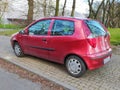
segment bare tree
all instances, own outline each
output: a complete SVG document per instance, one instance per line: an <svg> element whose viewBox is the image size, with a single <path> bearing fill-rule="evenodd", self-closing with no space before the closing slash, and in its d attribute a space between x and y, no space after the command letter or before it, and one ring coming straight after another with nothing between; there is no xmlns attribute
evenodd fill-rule
<svg viewBox="0 0 120 90"><path fill-rule="evenodd" d="M104 0L97 2L99 3L98 5L95 1L94 3L94 0L88 0L89 10L89 16L87 17L99 20L103 23L104 23L106 27L113 27L111 28L116 27L120 27L119 25L120 21L119 23L120 17L120 4L119 0Z"/></svg>
<svg viewBox="0 0 120 90"><path fill-rule="evenodd" d="M99 13L101 9L101 7L103 4L105 0L103 0L100 2L95 2L94 4L94 0L88 0L89 10L89 16L88 17L90 18L97 19Z"/></svg>
<svg viewBox="0 0 120 90"><path fill-rule="evenodd" d="M110 24L109 20L110 22L111 8L111 2L114 0L103 0L100 2L101 1L97 2L93 2L92 9L92 14L88 16L90 16L90 18L91 18L99 20L103 23L108 27L109 25L107 24ZM97 3L98 3L98 4L97 5ZM95 10L95 8L96 8L96 9Z"/></svg>
<svg viewBox="0 0 120 90"><path fill-rule="evenodd" d="M0 1L0 24L2 19L2 18L4 14L7 10L8 6L8 1L7 0L5 1Z"/></svg>
<svg viewBox="0 0 120 90"><path fill-rule="evenodd" d="M59 1L61 0L56 0L56 7L55 12L55 16L58 16L59 14Z"/></svg>
<svg viewBox="0 0 120 90"><path fill-rule="evenodd" d="M28 0L28 11L27 20L27 24L31 23L33 21L33 17L34 11L33 13L34 7L34 1L32 0Z"/></svg>
<svg viewBox="0 0 120 90"><path fill-rule="evenodd" d="M120 28L120 2L116 2L115 5L115 18L116 16L115 20L115 24L117 28Z"/></svg>
<svg viewBox="0 0 120 90"><path fill-rule="evenodd" d="M99 4L97 9L95 13L94 11L94 18L97 19L97 17L101 8L101 7L103 4L105 0L102 0L100 4Z"/></svg>
<svg viewBox="0 0 120 90"><path fill-rule="evenodd" d="M115 21L114 21L116 17L115 16L115 11L116 13L115 6L115 0L107 0L107 1L103 3L103 8L102 9L103 13L102 18L102 24L103 22L106 26L107 27L114 27L115 25Z"/></svg>
<svg viewBox="0 0 120 90"><path fill-rule="evenodd" d="M45 17L50 16L54 16L55 6L54 2L52 1L54 0L40 0L42 1L38 0L35 0L34 3L34 17L41 17L39 16Z"/></svg>
<svg viewBox="0 0 120 90"><path fill-rule="evenodd" d="M71 13L72 18L74 15L76 4L76 0L73 0L72 10Z"/></svg>
<svg viewBox="0 0 120 90"><path fill-rule="evenodd" d="M47 15L48 16L54 16L54 15L55 11L54 13L55 9L55 4L53 2L55 1L49 0L48 10Z"/></svg>
<svg viewBox="0 0 120 90"><path fill-rule="evenodd" d="M45 17L46 15L46 13L47 1L45 0L43 2L43 11Z"/></svg>
<svg viewBox="0 0 120 90"><path fill-rule="evenodd" d="M65 0L64 3L63 7L62 16L64 16L65 9L66 7L67 0Z"/></svg>
<svg viewBox="0 0 120 90"><path fill-rule="evenodd" d="M93 10L92 5L93 7L93 1L95 0L88 0L89 10L89 16L87 17L92 18L93 16Z"/></svg>
<svg viewBox="0 0 120 90"><path fill-rule="evenodd" d="M115 25L114 21L115 19L115 0L111 0L113 1L109 1L109 27L114 27Z"/></svg>

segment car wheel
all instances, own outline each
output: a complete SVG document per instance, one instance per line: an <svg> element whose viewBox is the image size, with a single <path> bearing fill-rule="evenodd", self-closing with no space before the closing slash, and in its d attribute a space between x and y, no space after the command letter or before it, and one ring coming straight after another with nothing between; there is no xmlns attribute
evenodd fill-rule
<svg viewBox="0 0 120 90"><path fill-rule="evenodd" d="M16 42L14 45L14 51L16 56L20 57L24 56L24 54L19 44Z"/></svg>
<svg viewBox="0 0 120 90"><path fill-rule="evenodd" d="M86 66L82 59L77 56L73 55L71 56L69 56L66 60L66 67L69 74L74 77L79 77L83 75L86 71L86 69L87 71Z"/></svg>

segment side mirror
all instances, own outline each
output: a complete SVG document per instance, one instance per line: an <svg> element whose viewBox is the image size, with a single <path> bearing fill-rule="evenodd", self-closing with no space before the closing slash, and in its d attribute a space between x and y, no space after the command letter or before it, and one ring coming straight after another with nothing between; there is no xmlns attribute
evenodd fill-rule
<svg viewBox="0 0 120 90"><path fill-rule="evenodd" d="M25 34L25 32L26 31L23 30L19 31L19 34Z"/></svg>

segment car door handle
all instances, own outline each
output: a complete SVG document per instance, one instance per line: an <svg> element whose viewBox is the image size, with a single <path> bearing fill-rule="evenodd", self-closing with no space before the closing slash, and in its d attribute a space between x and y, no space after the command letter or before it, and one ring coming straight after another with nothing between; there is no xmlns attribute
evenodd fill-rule
<svg viewBox="0 0 120 90"><path fill-rule="evenodd" d="M42 38L42 41L46 42L47 41L46 38Z"/></svg>

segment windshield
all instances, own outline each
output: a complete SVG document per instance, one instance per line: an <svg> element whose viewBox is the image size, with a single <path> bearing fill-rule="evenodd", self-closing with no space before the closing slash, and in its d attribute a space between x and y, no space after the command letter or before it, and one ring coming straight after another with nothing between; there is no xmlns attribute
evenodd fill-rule
<svg viewBox="0 0 120 90"><path fill-rule="evenodd" d="M89 28L91 33L96 37L99 36L105 36L106 34L106 32L100 23L96 21L92 20L86 20L85 22Z"/></svg>

